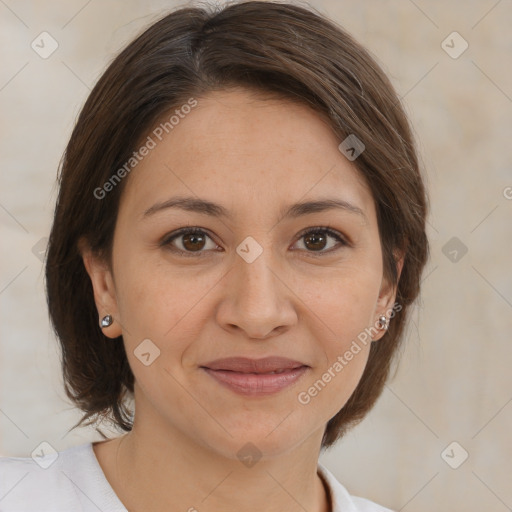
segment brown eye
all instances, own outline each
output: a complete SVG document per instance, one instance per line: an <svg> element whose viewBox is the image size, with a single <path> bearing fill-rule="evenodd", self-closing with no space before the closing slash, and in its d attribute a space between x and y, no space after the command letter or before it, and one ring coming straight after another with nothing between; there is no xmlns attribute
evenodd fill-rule
<svg viewBox="0 0 512 512"><path fill-rule="evenodd" d="M209 235L203 230L195 228L184 228L167 236L161 241L160 245L168 248L173 251L186 255L194 255L195 252L199 256L206 255L207 250L216 250L218 246L213 241ZM210 246L207 245L210 240Z"/></svg>
<svg viewBox="0 0 512 512"><path fill-rule="evenodd" d="M328 253L336 249L336 245L347 246L348 244L339 233L329 228L318 227L316 228L310 229L302 234L300 238L303 242L306 251L312 253L316 252L321 253ZM328 239L334 239L337 243L330 243Z"/></svg>
<svg viewBox="0 0 512 512"><path fill-rule="evenodd" d="M204 230L196 228L183 228L165 237L160 243L161 246L186 256L206 256L209 251L218 251L219 247L214 243L212 239ZM349 244L345 240L338 232L326 227L316 227L303 232L299 239L303 241L305 251L312 254L317 253L320 255L332 252L341 246L348 246Z"/></svg>

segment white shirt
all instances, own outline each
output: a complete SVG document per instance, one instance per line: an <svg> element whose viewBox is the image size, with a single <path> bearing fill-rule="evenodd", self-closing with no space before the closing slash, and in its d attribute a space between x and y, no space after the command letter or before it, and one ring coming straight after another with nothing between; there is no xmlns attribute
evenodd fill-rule
<svg viewBox="0 0 512 512"><path fill-rule="evenodd" d="M117 496L107 480L92 448L92 443L86 443L55 453L33 458L9 457L0 457L0 512L128 512ZM325 482L330 493L334 512L393 512L364 498L351 496L331 472L318 462L318 472Z"/></svg>

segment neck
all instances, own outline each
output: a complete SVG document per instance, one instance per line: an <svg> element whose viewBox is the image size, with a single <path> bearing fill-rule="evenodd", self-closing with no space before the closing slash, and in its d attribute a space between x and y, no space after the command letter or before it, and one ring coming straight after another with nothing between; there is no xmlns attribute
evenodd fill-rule
<svg viewBox="0 0 512 512"><path fill-rule="evenodd" d="M224 512L269 512L294 511L330 512L329 498L321 478L317 473L317 465L322 432L315 433L302 444L285 453L271 457L265 456L256 461L256 454L251 461L251 447L244 445L248 455L243 462L236 457L231 458L220 455L214 448L197 443L183 432L172 430L166 425L165 436L161 430L154 427L159 423L153 421L139 422L136 418L132 432L111 442L111 455L103 458L105 472L115 491L130 512L181 510L191 512L212 512L220 510ZM110 479L106 471L109 467Z"/></svg>

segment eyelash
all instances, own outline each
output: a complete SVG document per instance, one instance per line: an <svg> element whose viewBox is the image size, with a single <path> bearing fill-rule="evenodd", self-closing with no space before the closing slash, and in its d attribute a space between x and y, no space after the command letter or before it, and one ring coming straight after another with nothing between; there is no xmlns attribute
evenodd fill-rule
<svg viewBox="0 0 512 512"><path fill-rule="evenodd" d="M205 257L207 251L184 251L170 245L173 241L181 236L188 234L199 235L204 235L213 240L204 229L193 228L182 228L164 237L159 245L162 247L166 247L173 252L189 257ZM341 246L342 247L350 245L339 232L332 229L328 226L317 226L319 227L309 228L305 231L301 232L297 240L299 240L310 234L325 233L338 241ZM336 248L332 248L325 251L305 251L313 256L320 256L334 252L341 247Z"/></svg>

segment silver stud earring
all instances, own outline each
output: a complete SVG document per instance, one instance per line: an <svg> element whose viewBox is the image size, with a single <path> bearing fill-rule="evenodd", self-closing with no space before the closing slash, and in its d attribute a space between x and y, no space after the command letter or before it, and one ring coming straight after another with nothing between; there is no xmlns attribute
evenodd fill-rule
<svg viewBox="0 0 512 512"><path fill-rule="evenodd" d="M108 327L112 325L113 321L113 319L111 315L105 315L101 320L100 325L102 329Z"/></svg>
<svg viewBox="0 0 512 512"><path fill-rule="evenodd" d="M379 317L379 321L378 319L380 329L382 329L386 330L388 327L388 320L386 316L383 315Z"/></svg>

